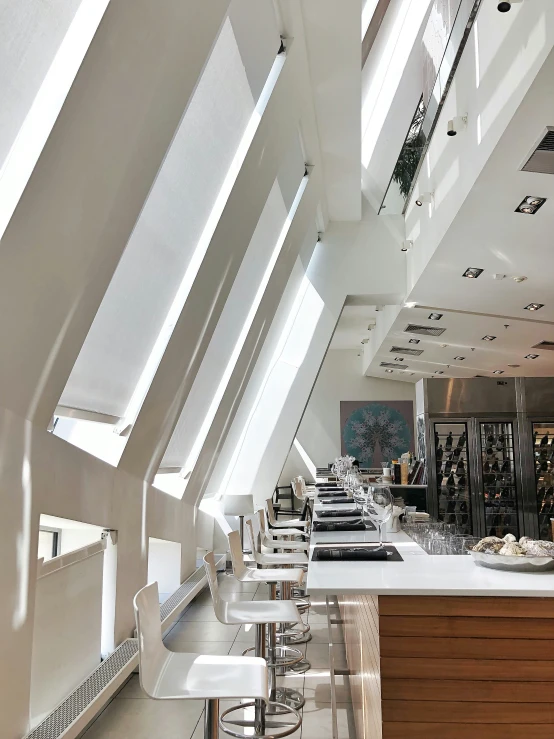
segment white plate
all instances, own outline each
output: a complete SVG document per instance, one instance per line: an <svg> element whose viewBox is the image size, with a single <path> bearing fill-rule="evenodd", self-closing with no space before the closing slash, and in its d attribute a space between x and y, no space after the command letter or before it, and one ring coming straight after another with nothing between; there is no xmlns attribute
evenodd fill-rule
<svg viewBox="0 0 554 739"><path fill-rule="evenodd" d="M494 569L502 570L528 572L536 572L554 569L554 557L546 556L518 556L481 552L470 551L473 560L477 565Z"/></svg>

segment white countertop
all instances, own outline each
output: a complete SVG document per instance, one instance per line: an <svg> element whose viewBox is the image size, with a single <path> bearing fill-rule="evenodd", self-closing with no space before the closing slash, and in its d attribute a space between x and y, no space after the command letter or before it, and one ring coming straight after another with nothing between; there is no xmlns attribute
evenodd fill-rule
<svg viewBox="0 0 554 739"><path fill-rule="evenodd" d="M353 594L394 595L503 596L522 597L554 597L554 571L531 573L508 572L489 569L476 565L471 557L466 555L429 555L404 532L387 534L387 542L395 545L403 558L404 562L368 561L310 561L307 580L307 589L310 594L319 596ZM377 531L359 532L313 532L311 538L311 551L316 544L374 542L379 541ZM323 506L316 502L314 511L316 519L318 510L334 506ZM354 502L350 501L344 507L352 507ZM332 521L341 520L332 518L323 520Z"/></svg>

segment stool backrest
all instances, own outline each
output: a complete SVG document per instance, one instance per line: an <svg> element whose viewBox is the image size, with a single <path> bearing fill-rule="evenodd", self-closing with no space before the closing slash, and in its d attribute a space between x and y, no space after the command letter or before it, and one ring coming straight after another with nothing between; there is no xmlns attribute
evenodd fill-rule
<svg viewBox="0 0 554 739"><path fill-rule="evenodd" d="M217 577L217 572L215 564L215 560L213 551L206 554L203 559L208 582L212 598L215 613L219 620L224 620L225 602L220 596Z"/></svg>
<svg viewBox="0 0 554 739"><path fill-rule="evenodd" d="M159 602L158 583L154 582L144 587L136 594L133 602L134 608L139 648L139 662L140 668L139 677L142 688L150 697L156 697L158 683L170 654L163 644L161 632L160 606Z"/></svg>
<svg viewBox="0 0 554 739"><path fill-rule="evenodd" d="M261 560L259 543L259 539L258 535L254 533L253 520L249 519L245 521L248 533L255 562L261 565Z"/></svg>
<svg viewBox="0 0 554 739"><path fill-rule="evenodd" d="M300 476L293 478L291 483L293 491L295 497L302 500L305 490L305 483L303 477Z"/></svg>
<svg viewBox="0 0 554 739"><path fill-rule="evenodd" d="M272 498L268 498L266 502L266 505L269 523L273 526L276 522L275 512L273 507Z"/></svg>
<svg viewBox="0 0 554 739"><path fill-rule="evenodd" d="M228 538L232 562L233 572L236 578L240 580L246 573L247 568L244 561L244 557L240 539L240 535L238 531L232 531L228 534Z"/></svg>

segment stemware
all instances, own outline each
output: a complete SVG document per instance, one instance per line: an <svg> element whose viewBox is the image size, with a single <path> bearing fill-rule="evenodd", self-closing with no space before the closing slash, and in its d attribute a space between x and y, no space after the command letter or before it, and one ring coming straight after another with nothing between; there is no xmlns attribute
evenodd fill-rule
<svg viewBox="0 0 554 739"><path fill-rule="evenodd" d="M365 508L370 519L377 526L379 533L379 547L383 548L384 544L383 539L383 528L392 515L393 511L394 499L388 486L369 486L365 504Z"/></svg>

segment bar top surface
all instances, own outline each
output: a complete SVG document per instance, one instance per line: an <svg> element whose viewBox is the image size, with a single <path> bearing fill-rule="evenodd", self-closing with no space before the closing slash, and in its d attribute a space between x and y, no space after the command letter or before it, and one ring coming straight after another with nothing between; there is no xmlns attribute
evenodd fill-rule
<svg viewBox="0 0 554 739"><path fill-rule="evenodd" d="M494 570L476 565L471 557L466 555L429 555L404 532L387 533L386 541L396 546L404 561L400 562L372 561L310 561L307 579L307 589L310 594L318 596L355 594L388 595L441 596L554 597L554 571L531 573L523 573ZM345 543L378 542L377 531L358 532L312 532L310 554L316 545ZM315 501L314 518L325 507ZM343 504L349 508L353 507L353 501ZM341 519L325 519L335 521Z"/></svg>

